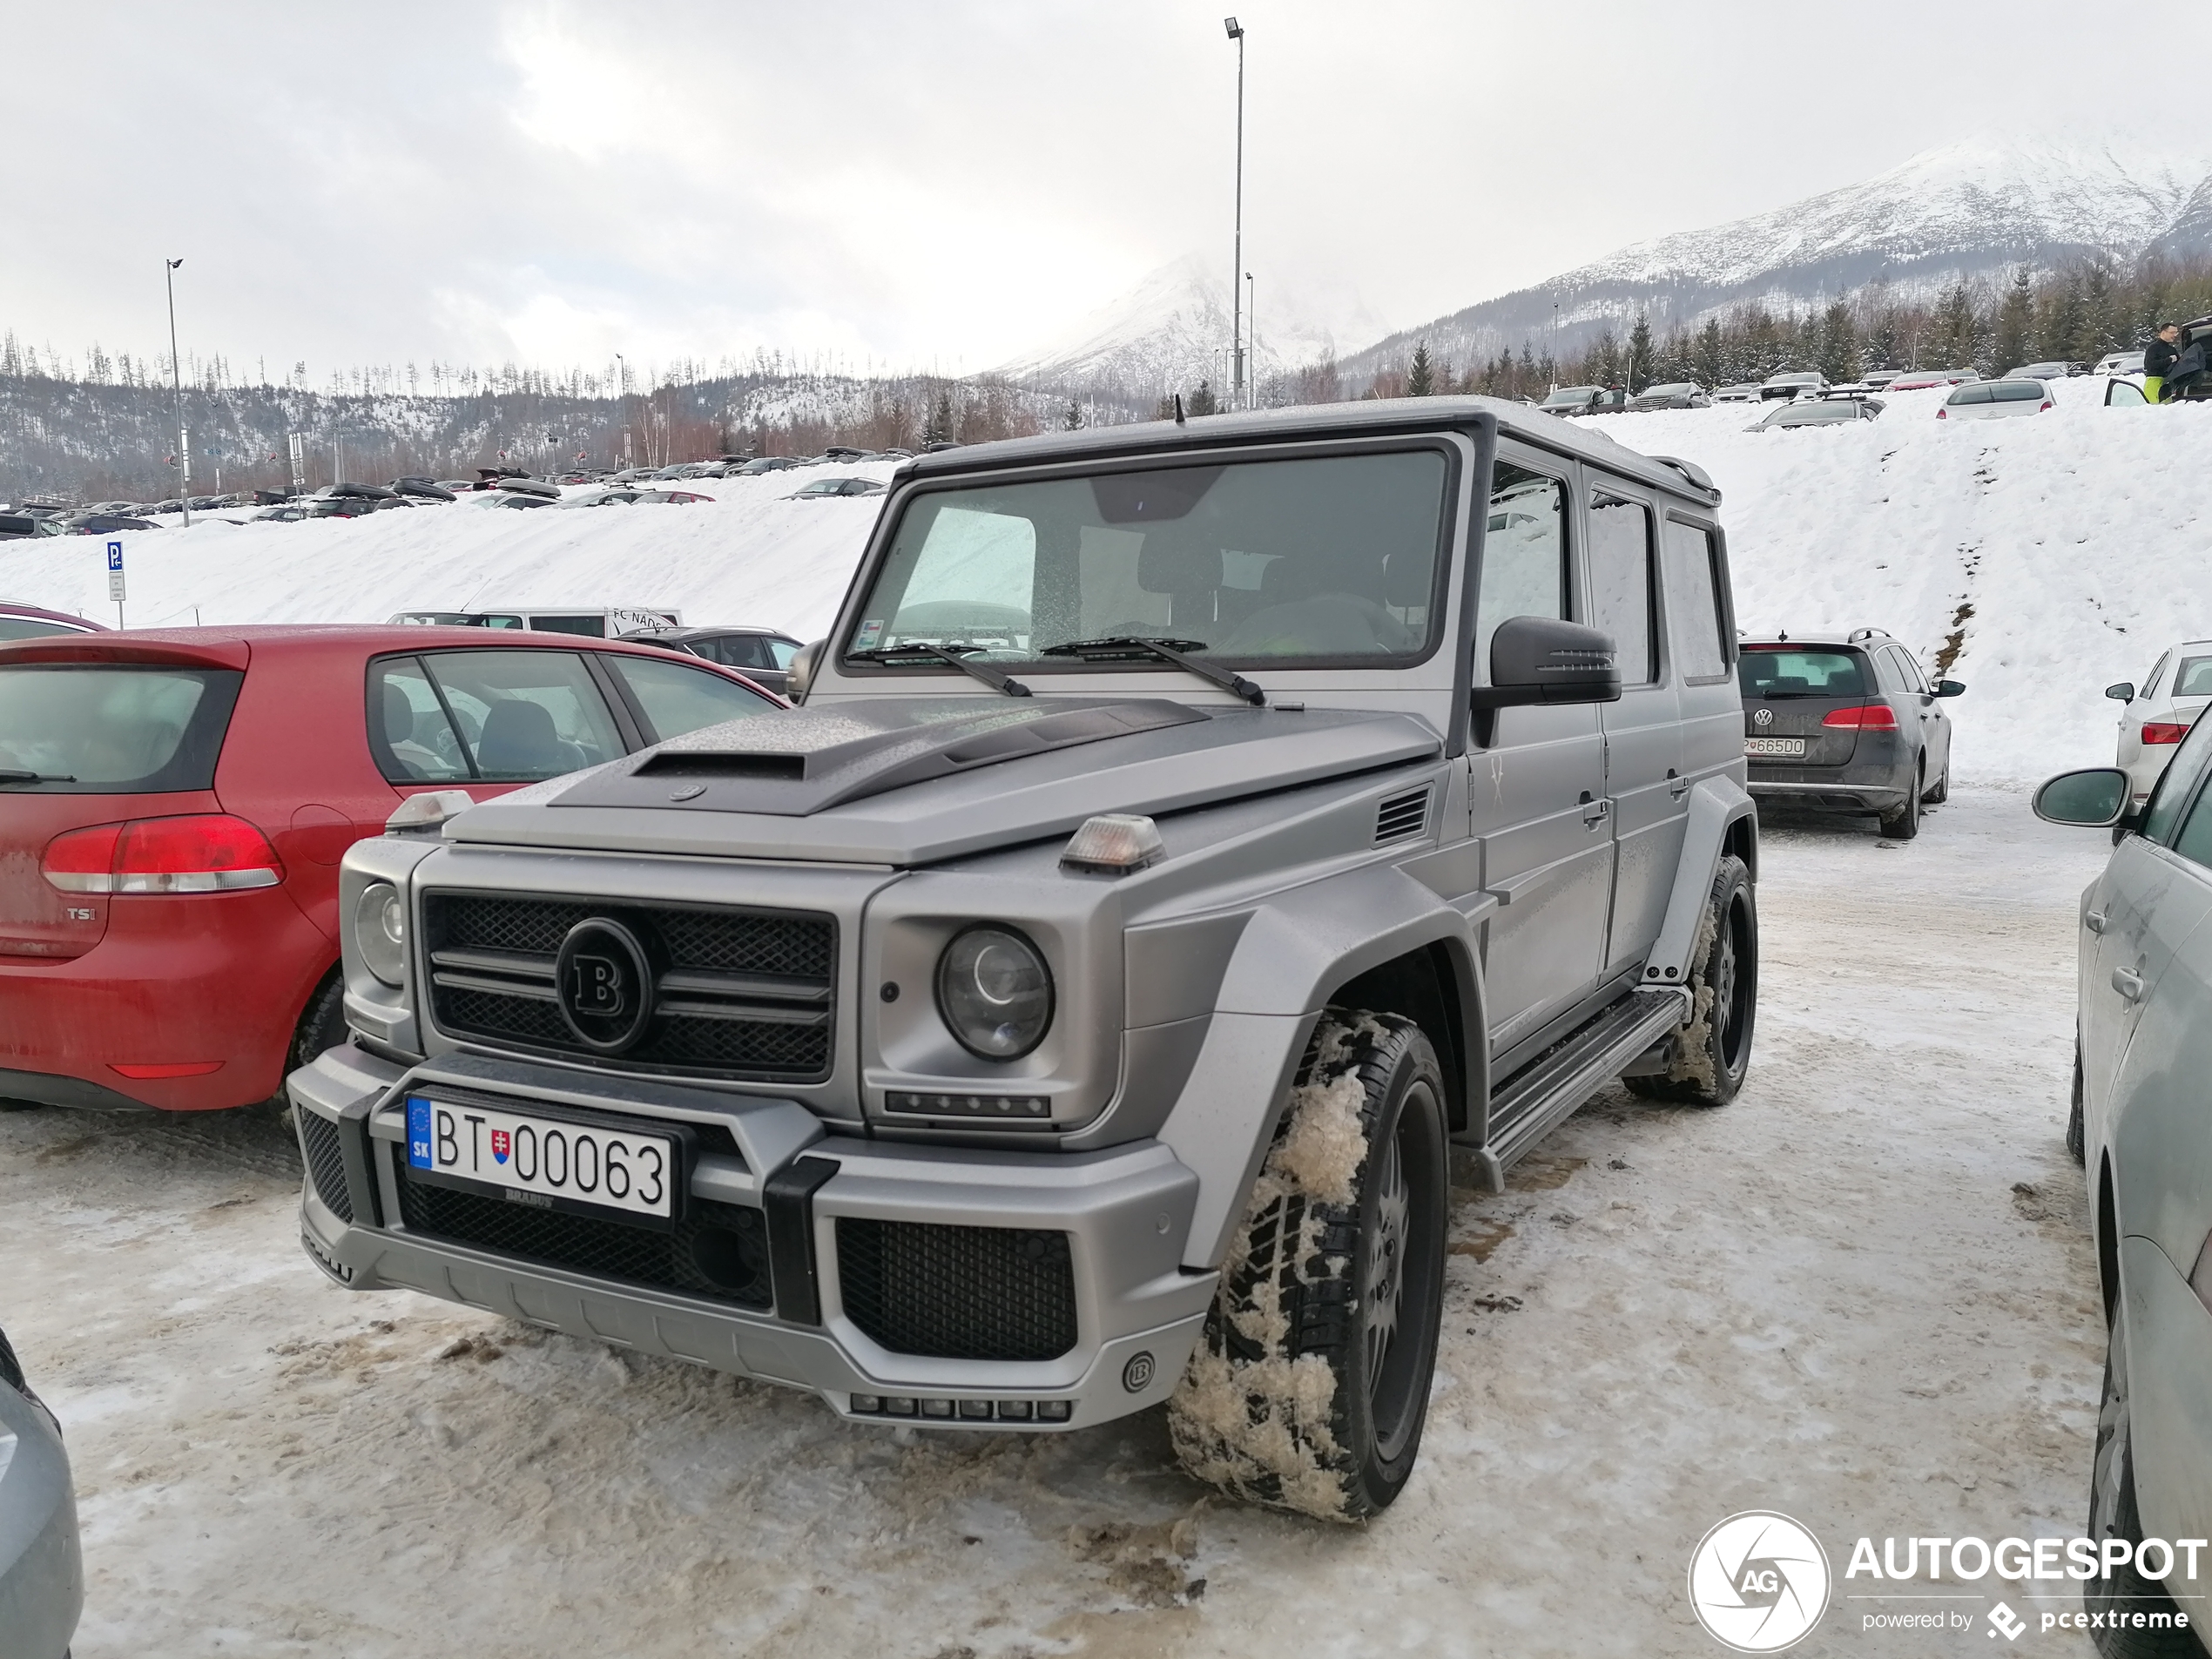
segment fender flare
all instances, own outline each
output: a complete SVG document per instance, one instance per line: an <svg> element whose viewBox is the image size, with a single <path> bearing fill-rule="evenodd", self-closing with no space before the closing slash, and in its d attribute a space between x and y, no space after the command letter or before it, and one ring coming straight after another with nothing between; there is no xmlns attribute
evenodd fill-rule
<svg viewBox="0 0 2212 1659"><path fill-rule="evenodd" d="M1756 803L1735 779L1723 775L1700 779L1690 792L1683 846L1662 927L1644 968L1642 982L1649 985L1687 985L1691 973L1690 955L1721 858L1725 854L1732 826L1749 821L1752 873L1756 880L1757 823Z"/></svg>
<svg viewBox="0 0 2212 1659"><path fill-rule="evenodd" d="M1480 961L1466 917L1395 866L1372 865L1278 895L1252 913L1224 974L1204 1042L1158 1136L1200 1180L1197 1204L1183 1258L1185 1267L1212 1270L1223 1260L1309 1040L1331 990L1364 971L1426 946L1444 942L1451 951L1456 973L1464 976ZM1456 987L1464 1010L1472 1003L1466 1059L1471 1089L1487 1078L1487 1046L1478 976Z"/></svg>

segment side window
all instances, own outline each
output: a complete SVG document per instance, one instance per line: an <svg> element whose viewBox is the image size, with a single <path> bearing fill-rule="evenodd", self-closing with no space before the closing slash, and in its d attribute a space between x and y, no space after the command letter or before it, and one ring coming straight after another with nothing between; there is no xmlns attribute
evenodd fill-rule
<svg viewBox="0 0 2212 1659"><path fill-rule="evenodd" d="M535 631L560 633L589 637L605 637L604 617L599 615L556 614L533 614L529 620L530 629Z"/></svg>
<svg viewBox="0 0 2212 1659"><path fill-rule="evenodd" d="M1917 658L1910 651L1903 647L1896 647L1896 654L1908 689L1917 693L1926 694L1932 690Z"/></svg>
<svg viewBox="0 0 2212 1659"><path fill-rule="evenodd" d="M2172 843L2173 849L2178 855L2202 867L2212 869L2212 792L2199 792Z"/></svg>
<svg viewBox="0 0 2212 1659"><path fill-rule="evenodd" d="M500 650L428 653L421 659L459 730L461 750L473 777L498 781L526 781L558 775L618 758L625 750L610 712L581 658L570 651Z"/></svg>
<svg viewBox="0 0 2212 1659"><path fill-rule="evenodd" d="M624 684L642 712L649 741L661 741L705 727L765 712L777 705L745 687L712 672L676 663L610 654L601 659Z"/></svg>
<svg viewBox="0 0 2212 1659"><path fill-rule="evenodd" d="M1501 623L1522 615L1564 620L1568 617L1565 485L1560 481L1500 460L1494 469L1477 602L1474 664L1479 678L1487 681L1492 637Z"/></svg>
<svg viewBox="0 0 2212 1659"><path fill-rule="evenodd" d="M2139 698L2148 699L2154 695L2173 654L2169 651L2160 658L2145 680L2138 694Z"/></svg>
<svg viewBox="0 0 2212 1659"><path fill-rule="evenodd" d="M1593 604L1592 624L1614 636L1622 685L1646 685L1657 680L1651 510L1647 506L1600 493L1594 497L1589 517L1588 560Z"/></svg>
<svg viewBox="0 0 2212 1659"><path fill-rule="evenodd" d="M2173 831L2190 795L2212 759L2212 721L2198 718L2154 788L2141 833L2147 839L2166 845L2174 846Z"/></svg>
<svg viewBox="0 0 2212 1659"><path fill-rule="evenodd" d="M787 641L778 639L767 642L772 662L770 665L779 670L788 670L800 647Z"/></svg>
<svg viewBox="0 0 2212 1659"><path fill-rule="evenodd" d="M413 657L381 658L370 664L366 713L369 748L383 777L395 783L465 779L475 774L420 661Z"/></svg>
<svg viewBox="0 0 2212 1659"><path fill-rule="evenodd" d="M1683 679L1693 682L1727 675L1729 652L1723 635L1717 583L1716 552L1709 529L1669 519L1665 525L1662 566L1668 626L1675 659Z"/></svg>
<svg viewBox="0 0 2212 1659"><path fill-rule="evenodd" d="M1895 696L1904 694L1908 689L1894 649L1885 647L1872 653L1872 658L1876 665L1879 690L1884 695Z"/></svg>

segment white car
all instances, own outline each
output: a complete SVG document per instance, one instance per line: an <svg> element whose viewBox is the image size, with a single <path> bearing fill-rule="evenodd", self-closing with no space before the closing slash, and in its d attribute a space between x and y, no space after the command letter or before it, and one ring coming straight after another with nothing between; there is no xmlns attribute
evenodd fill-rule
<svg viewBox="0 0 2212 1659"><path fill-rule="evenodd" d="M2127 704L2121 718L2115 764L2130 775L2130 810L2142 806L2197 715L2212 701L2212 641L2192 641L2175 645L2161 656L2140 688L2126 681L2106 687L2105 696Z"/></svg>
<svg viewBox="0 0 2212 1659"><path fill-rule="evenodd" d="M2144 371L2145 352L2138 350L2109 354L2099 361L2091 373L2101 375L2121 374L2140 374Z"/></svg>
<svg viewBox="0 0 2212 1659"><path fill-rule="evenodd" d="M2051 388L2042 381L2031 379L2006 379L1970 382L1956 387L1936 413L1939 419L1992 419L2036 415L2054 408Z"/></svg>

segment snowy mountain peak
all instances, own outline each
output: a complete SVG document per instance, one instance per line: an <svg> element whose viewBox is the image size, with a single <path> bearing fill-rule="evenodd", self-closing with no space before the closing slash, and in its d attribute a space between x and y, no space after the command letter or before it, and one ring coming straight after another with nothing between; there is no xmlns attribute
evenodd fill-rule
<svg viewBox="0 0 2212 1659"><path fill-rule="evenodd" d="M1750 300L1787 310L1813 305L1878 280L1908 291L2001 273L2021 263L2045 266L2093 254L2132 258L2182 224L2197 199L2195 239L2212 246L2212 185L2203 190L2212 156L2173 156L2124 137L1987 132L1919 153L1868 179L1723 224L1636 243L1536 286L1391 335L1345 363L1349 374L1401 364L1419 338L1434 352L1469 361L1549 338L1556 314L1562 350L1575 350L1601 327L1621 327L1640 311L1661 329Z"/></svg>

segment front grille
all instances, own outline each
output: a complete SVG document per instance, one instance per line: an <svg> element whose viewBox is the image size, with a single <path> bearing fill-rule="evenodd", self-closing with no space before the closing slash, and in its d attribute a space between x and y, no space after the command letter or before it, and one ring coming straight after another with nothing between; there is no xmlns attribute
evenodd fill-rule
<svg viewBox="0 0 2212 1659"><path fill-rule="evenodd" d="M933 1224L840 1217L836 1223L840 1281L845 1312L861 1331L890 1352L926 1357L993 1361L1038 1361L1055 1359L1073 1349L1077 1338L1073 1269L1068 1238L1064 1232Z"/></svg>
<svg viewBox="0 0 2212 1659"><path fill-rule="evenodd" d="M430 965L432 1015L451 1035L649 1071L799 1082L820 1080L830 1073L837 941L834 920L818 914L430 891L423 898L423 927ZM554 961L563 939L577 924L594 917L617 921L638 938L654 965L658 1012L642 1036L617 1057L598 1055L576 1038L557 1002Z"/></svg>
<svg viewBox="0 0 2212 1659"><path fill-rule="evenodd" d="M516 1259L764 1310L772 1305L765 1220L759 1210L692 1198L673 1232L661 1232L617 1222L545 1210L414 1179L401 1149L394 1149L402 1220L408 1230Z"/></svg>
<svg viewBox="0 0 2212 1659"><path fill-rule="evenodd" d="M315 1190L324 1205L342 1222L351 1224L355 1217L346 1177L338 1125L312 1110L296 1108L294 1112L305 1163Z"/></svg>

